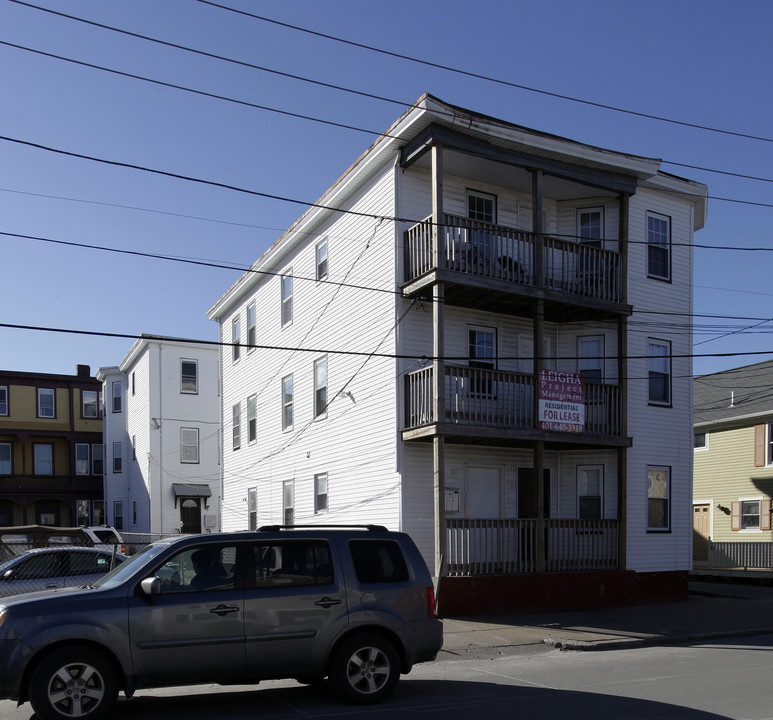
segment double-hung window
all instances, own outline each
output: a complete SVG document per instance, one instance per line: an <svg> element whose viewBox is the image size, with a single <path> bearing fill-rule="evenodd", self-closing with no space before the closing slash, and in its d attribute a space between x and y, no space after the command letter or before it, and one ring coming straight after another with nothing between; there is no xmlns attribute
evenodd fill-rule
<svg viewBox="0 0 773 720"><path fill-rule="evenodd" d="M671 405L671 342L658 340L649 338L647 342L648 374L648 404L663 405Z"/></svg>
<svg viewBox="0 0 773 720"><path fill-rule="evenodd" d="M122 384L119 380L112 383L112 413L122 413Z"/></svg>
<svg viewBox="0 0 773 720"><path fill-rule="evenodd" d="M647 263L647 272L648 276L656 279L669 281L671 277L671 222L669 217L647 212L647 248L648 252Z"/></svg>
<svg viewBox="0 0 773 720"><path fill-rule="evenodd" d="M187 428L183 427L181 430L181 463L188 464L199 464L199 428Z"/></svg>
<svg viewBox="0 0 773 720"><path fill-rule="evenodd" d="M648 488L647 492L648 508L648 519L647 528L651 531L662 531L670 529L671 468L651 466L648 469Z"/></svg>
<svg viewBox="0 0 773 720"><path fill-rule="evenodd" d="M240 318L237 314L232 321L232 361L235 362L239 360L241 347L240 345L241 341L241 329Z"/></svg>
<svg viewBox="0 0 773 720"><path fill-rule="evenodd" d="M48 476L53 475L53 445L48 443L36 443L33 450L34 466L34 475L44 475Z"/></svg>
<svg viewBox="0 0 773 720"><path fill-rule="evenodd" d="M76 475L89 475L90 471L90 445L86 443L76 443L75 448L75 455Z"/></svg>
<svg viewBox="0 0 773 720"><path fill-rule="evenodd" d="M474 394L491 396L493 392L493 381L492 372L496 366L496 332L495 328L468 326L468 363L470 367L470 391Z"/></svg>
<svg viewBox="0 0 773 720"><path fill-rule="evenodd" d="M232 446L233 450L238 450L241 446L241 407L240 403L233 404L232 413Z"/></svg>
<svg viewBox="0 0 773 720"><path fill-rule="evenodd" d="M326 416L328 402L327 395L328 378L327 377L327 355L314 362L314 418Z"/></svg>
<svg viewBox="0 0 773 720"><path fill-rule="evenodd" d="M39 388L37 392L38 404L38 417L43 418L52 418L56 417L55 402L55 390L48 388Z"/></svg>
<svg viewBox="0 0 773 720"><path fill-rule="evenodd" d="M248 443L252 443L256 442L257 436L257 395L253 395L247 398L247 410L248 432Z"/></svg>
<svg viewBox="0 0 773 720"><path fill-rule="evenodd" d="M257 488L249 488L247 501L248 511L248 527L251 532L257 530Z"/></svg>
<svg viewBox="0 0 773 720"><path fill-rule="evenodd" d="M293 318L293 281L292 270L281 276L281 322L282 326L290 324Z"/></svg>
<svg viewBox="0 0 773 720"><path fill-rule="evenodd" d="M578 240L582 243L597 248L603 248L604 232L604 207L597 207L595 208L581 208L577 210L577 230Z"/></svg>
<svg viewBox="0 0 773 720"><path fill-rule="evenodd" d="M581 466L577 468L577 483L578 515L579 519L601 519L603 515L603 466Z"/></svg>
<svg viewBox="0 0 773 720"><path fill-rule="evenodd" d="M247 352L250 353L255 350L257 340L256 331L256 303L254 301L247 306L247 341L248 347Z"/></svg>
<svg viewBox="0 0 773 720"><path fill-rule="evenodd" d="M0 386L0 416L6 416L9 414L8 391L8 386Z"/></svg>
<svg viewBox="0 0 773 720"><path fill-rule="evenodd" d="M315 514L320 513L327 512L328 508L328 478L327 473L315 474L315 487L314 510Z"/></svg>
<svg viewBox="0 0 773 720"><path fill-rule="evenodd" d="M121 473L123 468L122 467L122 442L113 442L112 448L113 452L112 456L113 462L113 473Z"/></svg>
<svg viewBox="0 0 773 720"><path fill-rule="evenodd" d="M92 475L104 475L104 446L100 443L92 444Z"/></svg>
<svg viewBox="0 0 773 720"><path fill-rule="evenodd" d="M85 418L98 418L98 391L88 391L84 390L82 393L82 416Z"/></svg>
<svg viewBox="0 0 773 720"><path fill-rule="evenodd" d="M473 221L470 234L471 252L470 262L473 268L486 268L494 259L492 249L494 240L491 229L485 226L497 223L497 197L493 195L471 190L467 190L467 217Z"/></svg>
<svg viewBox="0 0 773 720"><path fill-rule="evenodd" d="M284 525L290 526L294 524L294 483L291 481L285 481L283 484L283 517Z"/></svg>
<svg viewBox="0 0 773 720"><path fill-rule="evenodd" d="M4 443L0 443L0 475L8 475L12 474L12 444L3 442Z"/></svg>
<svg viewBox="0 0 773 720"><path fill-rule="evenodd" d="M181 393L188 394L198 394L198 365L197 360L181 359Z"/></svg>
<svg viewBox="0 0 773 720"><path fill-rule="evenodd" d="M604 336L581 336L577 338L578 358L578 372L582 374L586 382L603 383Z"/></svg>
<svg viewBox="0 0 773 720"><path fill-rule="evenodd" d="M284 430L292 428L293 424L293 376L289 375L282 379L282 429Z"/></svg>
<svg viewBox="0 0 773 720"><path fill-rule="evenodd" d="M327 238L323 238L316 246L315 254L316 266L316 280L321 280L326 278L328 274L328 243Z"/></svg>

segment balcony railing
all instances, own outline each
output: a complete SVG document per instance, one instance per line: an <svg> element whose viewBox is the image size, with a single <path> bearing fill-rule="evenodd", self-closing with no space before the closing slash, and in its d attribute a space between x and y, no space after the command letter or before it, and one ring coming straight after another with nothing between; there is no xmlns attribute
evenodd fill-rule
<svg viewBox="0 0 773 720"><path fill-rule="evenodd" d="M583 243L542 236L538 246L537 236L529 232L446 214L440 230L441 244L435 257L435 231L431 217L406 230L406 282L411 282L434 270L446 270L464 275L547 289L589 298L617 303L623 303L622 258L619 253ZM542 271L539 284L536 275L536 254L539 249L542 257Z"/></svg>
<svg viewBox="0 0 773 720"><path fill-rule="evenodd" d="M494 518L490 519L459 518L446 520L446 569L450 576L534 573L539 569L537 540L538 524L537 519ZM548 519L544 521L544 567L547 572L594 570L613 570L619 568L619 520Z"/></svg>
<svg viewBox="0 0 773 720"><path fill-rule="evenodd" d="M81 476L57 475L7 475L0 477L0 489L6 492L19 491L17 492L48 490L77 491L87 491L102 490L102 476L88 475Z"/></svg>
<svg viewBox="0 0 773 720"><path fill-rule="evenodd" d="M538 429L534 408L535 376L531 374L449 365L444 365L444 417L439 420L434 417L433 388L434 365L406 375L406 429L412 429L438 422L481 427L522 430ZM585 382L585 434L621 436L623 427L621 387L614 385Z"/></svg>

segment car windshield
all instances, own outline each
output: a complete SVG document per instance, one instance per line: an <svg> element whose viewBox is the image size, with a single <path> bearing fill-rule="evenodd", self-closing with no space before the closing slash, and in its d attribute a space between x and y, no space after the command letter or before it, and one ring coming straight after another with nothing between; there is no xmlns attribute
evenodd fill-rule
<svg viewBox="0 0 773 720"><path fill-rule="evenodd" d="M150 545L129 558L125 561L117 566L94 583L92 587L109 588L116 587L122 583L135 573L137 569L142 567L152 560L159 553L165 549L166 545Z"/></svg>

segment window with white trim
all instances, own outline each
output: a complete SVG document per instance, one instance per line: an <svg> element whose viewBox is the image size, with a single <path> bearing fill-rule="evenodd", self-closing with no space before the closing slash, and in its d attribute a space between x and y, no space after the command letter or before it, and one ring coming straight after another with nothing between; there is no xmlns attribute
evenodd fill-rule
<svg viewBox="0 0 773 720"><path fill-rule="evenodd" d="M75 457L76 475L90 475L90 445L85 443L76 443L75 448Z"/></svg>
<svg viewBox="0 0 773 720"><path fill-rule="evenodd" d="M293 318L293 281L292 270L281 276L281 324L283 327L291 323Z"/></svg>
<svg viewBox="0 0 773 720"><path fill-rule="evenodd" d="M241 328L239 315L237 314L232 321L232 361L235 362L240 359L241 341Z"/></svg>
<svg viewBox="0 0 773 720"><path fill-rule="evenodd" d="M34 475L40 475L49 476L53 475L53 445L49 443L35 443L33 447Z"/></svg>
<svg viewBox="0 0 773 720"><path fill-rule="evenodd" d="M293 415L294 388L293 390L293 374L282 378L282 430L292 429L294 420Z"/></svg>
<svg viewBox="0 0 773 720"><path fill-rule="evenodd" d="M327 512L328 510L328 477L327 473L321 473L315 475L314 479L315 483L315 487L314 510L315 514Z"/></svg>
<svg viewBox="0 0 773 720"><path fill-rule="evenodd" d="M104 446L100 443L92 444L92 475L104 475Z"/></svg>
<svg viewBox="0 0 773 720"><path fill-rule="evenodd" d="M247 352L250 353L256 349L257 338L256 331L257 333L256 324L256 302L254 301L247 306L247 341L248 347Z"/></svg>
<svg viewBox="0 0 773 720"><path fill-rule="evenodd" d="M248 511L248 528L251 532L257 530L257 488L249 488L247 501Z"/></svg>
<svg viewBox="0 0 773 720"><path fill-rule="evenodd" d="M38 417L43 418L56 418L55 397L55 393L54 389L46 388L40 388L37 390L38 408Z"/></svg>
<svg viewBox="0 0 773 720"><path fill-rule="evenodd" d="M671 221L670 217L647 212L647 271L648 277L667 281L671 281Z"/></svg>
<svg viewBox="0 0 773 720"><path fill-rule="evenodd" d="M8 393L8 386L0 386L0 416L8 416L9 412Z"/></svg>
<svg viewBox="0 0 773 720"><path fill-rule="evenodd" d="M98 391L92 391L84 390L82 393L82 418L98 418Z"/></svg>
<svg viewBox="0 0 773 720"><path fill-rule="evenodd" d="M468 363L470 367L486 371L490 371L496 369L497 345L497 336L495 328L475 326L468 326ZM470 373L470 390L471 394L493 396L493 375L489 372L474 372Z"/></svg>
<svg viewBox="0 0 773 720"><path fill-rule="evenodd" d="M232 413L232 450L238 450L241 446L241 407L240 403L233 404Z"/></svg>
<svg viewBox="0 0 773 720"><path fill-rule="evenodd" d="M247 410L248 432L248 443L255 443L257 438L257 395L253 395L247 398Z"/></svg>
<svg viewBox="0 0 773 720"><path fill-rule="evenodd" d="M294 481L285 481L283 484L283 524L290 526L294 524Z"/></svg>
<svg viewBox="0 0 773 720"><path fill-rule="evenodd" d="M604 349L604 335L596 336L581 336L577 337L578 370L587 382L599 383L603 383L604 379L603 367Z"/></svg>
<svg viewBox="0 0 773 720"><path fill-rule="evenodd" d="M577 211L577 231L578 241L589 246L597 248L602 248L604 239L604 207L593 207L591 208L579 208Z"/></svg>
<svg viewBox="0 0 773 720"><path fill-rule="evenodd" d="M671 467L657 466L647 466L648 476L647 494L648 508L647 530L652 531L665 531L670 529Z"/></svg>
<svg viewBox="0 0 773 720"><path fill-rule="evenodd" d="M327 355L314 362L314 418L325 417L327 412L327 403L328 405L327 392L328 381L327 374Z"/></svg>
<svg viewBox="0 0 773 720"><path fill-rule="evenodd" d="M0 443L0 475L8 475L12 474L12 443Z"/></svg>
<svg viewBox="0 0 773 720"><path fill-rule="evenodd" d="M112 447L112 459L113 473L121 473L123 468L122 459L122 442L113 442Z"/></svg>
<svg viewBox="0 0 773 720"><path fill-rule="evenodd" d="M123 501L114 501L113 508L113 525L117 531L123 530Z"/></svg>
<svg viewBox="0 0 773 720"><path fill-rule="evenodd" d="M328 242L327 238L323 238L316 246L315 250L316 272L316 280L321 280L326 278L328 274Z"/></svg>
<svg viewBox="0 0 773 720"><path fill-rule="evenodd" d="M122 413L122 383L119 381L114 381L112 384L112 413Z"/></svg>
<svg viewBox="0 0 773 720"><path fill-rule="evenodd" d="M709 446L709 437L708 433L704 432L695 432L694 435L694 450L698 451L703 450L708 450Z"/></svg>
<svg viewBox="0 0 773 720"><path fill-rule="evenodd" d="M186 464L199 464L199 429L182 427L181 430L181 455L180 462Z"/></svg>
<svg viewBox="0 0 773 720"><path fill-rule="evenodd" d="M198 361L194 359L181 359L181 383L180 392L184 394L198 394Z"/></svg>
<svg viewBox="0 0 773 720"><path fill-rule="evenodd" d="M648 404L665 405L671 405L671 342L651 339L647 340L648 374Z"/></svg>
<svg viewBox="0 0 773 720"><path fill-rule="evenodd" d="M578 519L601 519L603 515L603 465L577 466L577 485Z"/></svg>
<svg viewBox="0 0 773 720"><path fill-rule="evenodd" d="M763 531L769 531L771 527L771 500L762 496L741 498L731 503L731 530L736 531L756 533Z"/></svg>

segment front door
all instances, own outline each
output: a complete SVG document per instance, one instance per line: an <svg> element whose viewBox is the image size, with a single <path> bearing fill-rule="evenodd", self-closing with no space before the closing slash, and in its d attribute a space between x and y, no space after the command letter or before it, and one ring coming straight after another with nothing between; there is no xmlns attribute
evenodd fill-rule
<svg viewBox="0 0 773 720"><path fill-rule="evenodd" d="M196 534L201 533L201 511L199 498L185 498L181 500L180 510L181 524L181 533L186 534Z"/></svg>
<svg viewBox="0 0 773 720"><path fill-rule="evenodd" d="M693 533L693 561L704 562L708 560L708 545L710 534L710 505L706 504L694 504Z"/></svg>

